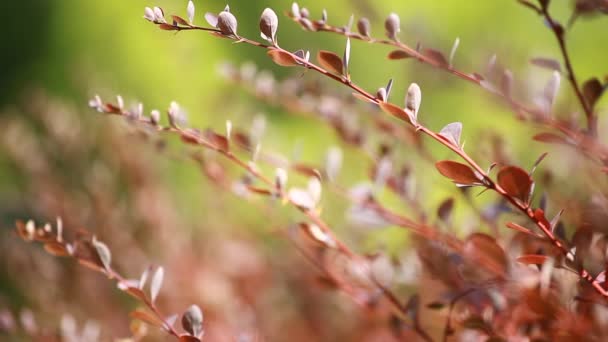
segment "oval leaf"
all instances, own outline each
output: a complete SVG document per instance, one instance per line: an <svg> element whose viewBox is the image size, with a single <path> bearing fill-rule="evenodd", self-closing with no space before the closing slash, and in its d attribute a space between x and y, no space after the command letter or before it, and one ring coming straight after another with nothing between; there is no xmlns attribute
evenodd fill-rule
<svg viewBox="0 0 608 342"><path fill-rule="evenodd" d="M500 170L497 176L497 181L501 188L509 195L527 203L533 183L532 179L526 171L518 167L512 166L506 166Z"/></svg>
<svg viewBox="0 0 608 342"><path fill-rule="evenodd" d="M604 87L597 78L593 78L586 81L583 85L582 89L584 97L586 101L590 108L594 108L595 104L602 94L604 90Z"/></svg>
<svg viewBox="0 0 608 342"><path fill-rule="evenodd" d="M401 50L394 50L389 53L387 57L391 60L396 60L409 58L414 57L405 51Z"/></svg>
<svg viewBox="0 0 608 342"><path fill-rule="evenodd" d="M428 48L424 50L423 51L423 55L425 56L439 66L445 67L449 67L449 62L443 54L443 53L437 50Z"/></svg>
<svg viewBox="0 0 608 342"><path fill-rule="evenodd" d="M281 66L289 67L292 66L296 66L299 64L298 63L294 57L290 54L286 52L279 50L274 49L269 51L268 52L268 56L277 64Z"/></svg>
<svg viewBox="0 0 608 342"><path fill-rule="evenodd" d="M530 255L525 255L521 256L516 259L517 262L527 265L542 265L547 261L548 257L549 256L543 255L539 255L534 254Z"/></svg>
<svg viewBox="0 0 608 342"><path fill-rule="evenodd" d="M466 240L464 246L464 253L467 258L474 262L483 262L486 266L491 268L495 272L499 274L503 274L506 272L508 263L506 255L502 247L497 243L495 239L489 235L481 233L472 233Z"/></svg>
<svg viewBox="0 0 608 342"><path fill-rule="evenodd" d="M548 133L540 133L534 136L533 140L541 142L559 144L568 144L568 141L563 137L556 134L550 133L546 132Z"/></svg>
<svg viewBox="0 0 608 342"><path fill-rule="evenodd" d="M335 74L342 75L344 69L342 60L339 56L332 52L322 50L317 53L317 59L320 65L327 70Z"/></svg>
<svg viewBox="0 0 608 342"><path fill-rule="evenodd" d="M380 102L379 105L382 110L388 114L392 115L400 119L405 120L411 121L411 119L409 115L401 108L391 103L385 102Z"/></svg>
<svg viewBox="0 0 608 342"><path fill-rule="evenodd" d="M439 132L440 135L444 137L451 143L456 147L460 147L460 139L462 128L462 123L458 122L454 122L447 125Z"/></svg>
<svg viewBox="0 0 608 342"><path fill-rule="evenodd" d="M444 176L451 179L454 183L465 185L477 185L481 184L481 179L475 172L472 168L465 164L448 160L440 161L435 164L435 165L439 172Z"/></svg>

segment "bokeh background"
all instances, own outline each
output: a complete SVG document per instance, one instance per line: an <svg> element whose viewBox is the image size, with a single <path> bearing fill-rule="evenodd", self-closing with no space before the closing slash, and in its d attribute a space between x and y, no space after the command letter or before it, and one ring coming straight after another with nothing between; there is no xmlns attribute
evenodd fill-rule
<svg viewBox="0 0 608 342"><path fill-rule="evenodd" d="M304 218L295 210L261 200L247 201L210 183L175 140L163 139L168 145L159 151L157 137L143 139L120 119L103 117L86 106L95 93L111 101L118 93L130 104L141 100L147 110L166 107L175 100L186 110L190 126L223 131L226 119L247 130L256 116L265 115L267 123L261 149L313 164L321 164L329 146L342 146L345 159L339 182L347 187L368 179L369 162L361 151L343 145L327 124L256 99L247 88L226 79L219 70L226 61L238 66L248 61L280 78L295 77L309 83L320 76L274 65L260 49L196 32L162 32L142 18L144 6L162 6L166 14L185 14L186 1L168 0L44 1L40 0L0 1L2 24L0 63L0 221L3 228L0 237L0 307L5 315L32 312L41 329L55 330L71 314L79 327L98 324L103 340L129 336L128 312L137 305L100 276L67 261L50 258L37 246L24 244L11 231L16 218L54 222L59 215L67 227L89 229L110 245L116 266L135 277L149 265L163 265L168 273L161 304L169 312L178 312L197 302L207 315L205 327L212 340L244 338L311 340L354 339L362 321L372 336L377 323L340 295L308 286L315 272L279 232ZM551 74L528 63L530 57L560 57L555 40L540 18L514 1L402 1L337 0L329 2L301 1L317 19L325 7L331 24L344 25L351 15L370 18L374 37L383 35L383 20L391 11L401 15L402 42L436 48L447 54L457 36L461 42L453 64L465 71L482 71L493 54L514 72L519 97L531 103ZM496 132L504 138L501 145L511 161L528 168L547 147L530 140L538 128L518 122L509 108L480 89L450 75L409 60L387 61L388 48L352 41L351 76L361 87L373 91L394 77L392 100L399 104L410 82L417 82L423 90L421 120L436 131L449 122L462 121L467 150L485 165L490 165ZM279 42L286 49L332 50L341 55L345 42L339 35L306 32L281 14L291 7L290 1L232 1L229 6L239 21L239 34L252 38L258 37L258 16L266 6L279 13ZM339 237L362 253L384 252L395 258L406 258L410 241L407 231L400 228L367 229L352 224L346 215L349 205L342 197L325 190L322 215L335 229ZM431 214L446 197L456 196L455 229L489 229L471 218L471 208L459 200L459 192L408 146L394 146L399 163L409 163L416 178L420 205ZM608 34L604 17L579 20L567 35L575 71L581 80L607 72ZM564 180L577 172L578 159L562 150L549 156L547 163ZM203 12L220 12L226 3L214 0L196 1L196 22L204 24ZM558 99L562 113L576 108L565 81ZM556 1L551 12L565 22L573 9L570 1ZM387 205L407 215L413 211L388 193L382 197ZM346 96L350 93L337 84L321 82L331 95ZM449 158L449 152L431 143L429 147L437 160ZM479 208L496 198L488 194L474 199ZM412 293L416 286L404 280L403 293ZM231 179L243 175L227 165ZM301 185L306 179L295 176L289 181ZM0 337L20 338L2 331ZM262 169L272 176L272 168Z"/></svg>

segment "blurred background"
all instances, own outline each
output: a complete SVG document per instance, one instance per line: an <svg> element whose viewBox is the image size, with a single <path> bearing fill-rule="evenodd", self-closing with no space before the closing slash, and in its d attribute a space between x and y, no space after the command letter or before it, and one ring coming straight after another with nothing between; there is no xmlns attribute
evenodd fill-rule
<svg viewBox="0 0 608 342"><path fill-rule="evenodd" d="M145 136L119 118L101 116L86 105L96 93L109 102L121 94L128 106L141 101L146 111L167 108L171 101L177 101L187 114L189 126L224 131L226 119L243 131L264 126L261 147L264 152L280 154L295 162L323 165L329 146L340 146L345 160L337 182L346 189L369 179L370 159L384 143L393 149L395 163L407 165L415 179L417 209L386 193L380 193L383 203L403 214L434 213L445 198L456 197L453 228L459 234L475 229L491 229L472 214L496 200L492 193L473 198L473 207L411 147L371 133L362 148L349 147L321 120L260 97L264 82L236 82L225 75L257 67L256 75L280 81L289 78L322 90L320 95L347 99L351 92L310 72L276 66L261 49L216 38L203 32L165 32L143 19L144 6L162 6L166 14L185 15L187 0L162 0L50 1L24 0L0 2L3 25L0 86L0 198L0 305L4 329L0 339L28 340L7 328L10 317L27 321L31 314L40 330L55 331L73 316L77 326L100 331L102 341L130 336L128 313L138 305L108 281L68 260L49 257L40 247L20 241L13 232L15 219L31 219L43 224L61 217L67 229L86 228L110 246L116 268L136 278L149 265L164 265L167 277L159 302L166 313L180 312L193 302L203 307L208 340L383 340L382 323L341 295L313 285L316 270L298 254L283 233L288 226L305 219L299 212L263 198L245 199L210 182L177 139L159 136ZM370 18L373 36L384 36L383 19L393 11L401 16L401 40L414 47L417 42L448 54L456 37L461 41L453 63L460 70L484 72L489 59L496 53L498 63L511 69L517 83L516 92L523 102L532 103L550 76L550 72L528 64L531 57L560 57L555 39L539 17L514 1L405 1L336 0L331 2L301 1L315 19L326 9L329 24L344 26L351 15ZM420 120L435 131L453 121L462 121L464 146L485 168L499 157L528 169L547 146L532 141L531 136L541 129L519 122L509 108L478 87L412 60L387 61L388 47L352 41L351 70L353 81L371 92L394 78L391 101L400 105L408 85L417 81L423 92ZM349 213L350 203L336 193L324 188L322 215L342 240L361 253L384 253L394 260L412 259L409 233L401 228L357 223ZM259 15L266 6L279 13L279 43L288 50L329 50L341 55L345 44L343 36L306 32L282 14L291 8L291 1L234 1L229 4L238 21L240 35L257 40ZM581 81L607 72L608 34L604 17L579 19L567 35L573 65ZM570 152L561 150L549 155L546 166L565 179L579 171L571 166L581 161ZM196 23L206 26L203 13L221 11L226 3L213 0L196 1ZM397 286L404 295L416 291L417 275L407 263ZM564 114L577 108L565 79L557 99ZM571 1L554 1L551 13L565 23L573 10ZM449 151L432 143L427 144L435 160L451 158ZM220 160L230 182L242 179L242 172ZM358 103L355 110L364 116L353 124L364 128L370 108ZM290 185L305 184L306 178L290 174ZM575 183L564 186L562 198L576 191ZM262 165L262 170L271 178L274 168ZM153 332L150 341L163 335Z"/></svg>

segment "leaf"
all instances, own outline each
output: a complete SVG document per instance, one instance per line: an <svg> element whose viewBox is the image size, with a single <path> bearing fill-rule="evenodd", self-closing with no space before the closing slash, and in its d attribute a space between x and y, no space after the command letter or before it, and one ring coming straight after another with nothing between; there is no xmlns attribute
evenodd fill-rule
<svg viewBox="0 0 608 342"><path fill-rule="evenodd" d="M185 334L184 334L180 336L179 339L180 342L200 342L201 340L197 337L192 336Z"/></svg>
<svg viewBox="0 0 608 342"><path fill-rule="evenodd" d="M293 66L297 66L298 64L297 60L289 53L280 50L274 49L267 51L268 56L277 64L281 66L289 67Z"/></svg>
<svg viewBox="0 0 608 342"><path fill-rule="evenodd" d="M343 65L344 63L343 69L343 73L348 76L349 74L349 69L350 53L351 47L350 38L347 38L346 46L343 59Z"/></svg>
<svg viewBox="0 0 608 342"><path fill-rule="evenodd" d="M159 28L163 30L167 30L169 31L176 30L180 29L176 26L164 23L163 23L159 25Z"/></svg>
<svg viewBox="0 0 608 342"><path fill-rule="evenodd" d="M439 172L444 176L450 179L454 182L458 184L467 185L477 185L481 184L481 179L475 172L472 168L465 164L453 161L447 160L442 161L438 161L435 165Z"/></svg>
<svg viewBox="0 0 608 342"><path fill-rule="evenodd" d="M396 60L409 58L414 57L405 51L401 50L393 50L395 51L391 51L388 55L387 58L391 60Z"/></svg>
<svg viewBox="0 0 608 342"><path fill-rule="evenodd" d="M437 214L440 220L444 222L448 222L450 218L454 205L454 200L453 198L449 198L442 202L437 211Z"/></svg>
<svg viewBox="0 0 608 342"><path fill-rule="evenodd" d="M410 121L413 123L412 118L401 108L391 103L387 102L380 102L379 105L382 110L388 114L392 115L400 119Z"/></svg>
<svg viewBox="0 0 608 342"><path fill-rule="evenodd" d="M44 244L44 249L50 254L56 256L69 256L70 254L68 250L64 244L58 242L52 241Z"/></svg>
<svg viewBox="0 0 608 342"><path fill-rule="evenodd" d="M317 53L317 59L320 65L327 70L335 74L342 75L344 68L342 60L339 56L332 52L322 50Z"/></svg>
<svg viewBox="0 0 608 342"><path fill-rule="evenodd" d="M503 249L492 236L482 233L472 233L465 241L463 249L465 256L475 263L482 263L491 268L494 272L502 275L506 273L508 263L506 255Z"/></svg>
<svg viewBox="0 0 608 342"><path fill-rule="evenodd" d="M523 264L528 265L543 265L549 258L549 257L545 255L531 254L529 255L523 255L517 258L516 261Z"/></svg>
<svg viewBox="0 0 608 342"><path fill-rule="evenodd" d="M217 27L218 21L218 16L212 13L208 12L206 13L205 13L204 17L208 24L213 27Z"/></svg>
<svg viewBox="0 0 608 342"><path fill-rule="evenodd" d="M539 58L532 58L530 61L531 64L547 69L556 71L561 72L561 66L560 62L554 59L538 57Z"/></svg>
<svg viewBox="0 0 608 342"><path fill-rule="evenodd" d="M583 83L582 89L583 95L587 103L591 109L593 109L597 101L601 96L604 90L604 87L597 78L592 78Z"/></svg>
<svg viewBox="0 0 608 342"><path fill-rule="evenodd" d="M111 253L108 247L103 243L99 241L95 238L93 238L92 243L96 251L100 261L103 266L106 270L110 270L111 258Z"/></svg>
<svg viewBox="0 0 608 342"><path fill-rule="evenodd" d="M449 62L443 54L443 53L437 50L428 48L423 50L423 55L425 56L439 66L443 67L447 67L449 66Z"/></svg>
<svg viewBox="0 0 608 342"><path fill-rule="evenodd" d="M163 267L158 267L154 275L153 276L150 287L151 301L154 302L158 295L162 286L163 281L164 277L164 271Z"/></svg>
<svg viewBox="0 0 608 342"><path fill-rule="evenodd" d="M140 289L136 287L129 287L129 286L121 288L120 284L119 283L119 288L120 288L124 291L133 297L139 300L144 301L146 300L146 296L144 292Z"/></svg>
<svg viewBox="0 0 608 342"><path fill-rule="evenodd" d="M540 133L534 136L533 140L541 142L559 144L569 144L565 137L555 134L546 132L547 133Z"/></svg>
<svg viewBox="0 0 608 342"><path fill-rule="evenodd" d="M460 147L460 140L462 128L462 123L458 122L447 124L438 134L446 138L450 143L456 147Z"/></svg>
<svg viewBox="0 0 608 342"><path fill-rule="evenodd" d="M207 141L213 145L219 150L222 151L229 151L229 144L228 139L224 136L220 134L218 134L209 129L208 129L204 131L204 136Z"/></svg>
<svg viewBox="0 0 608 342"><path fill-rule="evenodd" d="M128 315L133 319L137 319L144 322L156 327L160 328L164 327L162 321L151 313L147 311L145 311L141 309L137 309L133 311Z"/></svg>
<svg viewBox="0 0 608 342"><path fill-rule="evenodd" d="M533 184L533 181L528 172L518 167L512 166L505 166L498 172L497 179L498 185L510 196L518 199L527 204Z"/></svg>
<svg viewBox="0 0 608 342"><path fill-rule="evenodd" d="M188 22L184 19L176 15L173 15L171 16L174 22L179 24L182 25L186 26L190 26Z"/></svg>

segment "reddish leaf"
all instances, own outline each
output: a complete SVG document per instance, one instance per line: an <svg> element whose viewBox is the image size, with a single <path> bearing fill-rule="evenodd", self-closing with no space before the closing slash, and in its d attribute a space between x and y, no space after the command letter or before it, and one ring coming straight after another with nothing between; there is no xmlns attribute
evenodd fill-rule
<svg viewBox="0 0 608 342"><path fill-rule="evenodd" d="M414 57L405 51L401 50L394 50L389 53L387 57L391 60L396 60L409 58Z"/></svg>
<svg viewBox="0 0 608 342"><path fill-rule="evenodd" d="M339 56L332 52L322 50L317 53L317 59L320 65L327 70L333 73L341 75L344 69L342 60Z"/></svg>
<svg viewBox="0 0 608 342"><path fill-rule="evenodd" d="M411 121L411 120L408 114L401 108L391 103L385 102L380 102L379 105L381 109L385 112L398 118L404 120Z"/></svg>
<svg viewBox="0 0 608 342"><path fill-rule="evenodd" d="M180 342L199 342L202 341L198 338L190 335L184 334L180 336L179 339Z"/></svg>
<svg viewBox="0 0 608 342"><path fill-rule="evenodd" d="M65 245L61 243L53 241L44 244L44 249L50 254L56 256L69 256L70 254Z"/></svg>
<svg viewBox="0 0 608 342"><path fill-rule="evenodd" d="M467 165L461 163L448 160L440 161L435 164L435 165L439 172L444 176L451 179L454 183L465 185L476 185L481 184L481 180L475 172Z"/></svg>
<svg viewBox="0 0 608 342"><path fill-rule="evenodd" d="M486 234L480 233L472 233L466 240L464 246L464 253L467 258L476 263L482 263L487 267L491 268L497 274L502 274L506 273L507 265L507 257L502 247L498 244L494 238Z"/></svg>
<svg viewBox="0 0 608 342"><path fill-rule="evenodd" d="M548 256L544 255L530 254L532 255L524 255L517 258L517 262L527 265L543 265L546 261L548 258Z"/></svg>
<svg viewBox="0 0 608 342"><path fill-rule="evenodd" d="M423 51L423 55L430 59L435 63L440 66L445 67L449 66L449 62L443 54L443 53L437 50L428 48L424 50Z"/></svg>
<svg viewBox="0 0 608 342"><path fill-rule="evenodd" d="M168 24L164 23L159 25L159 28L163 30L167 30L171 31L174 30L178 30L178 27Z"/></svg>
<svg viewBox="0 0 608 342"><path fill-rule="evenodd" d="M228 151L229 149L229 144L228 139L224 136L216 133L209 129L207 129L204 134L205 139L219 150L224 151Z"/></svg>
<svg viewBox="0 0 608 342"><path fill-rule="evenodd" d="M454 200L453 198L449 198L442 202L437 211L437 214L440 219L445 222L449 221L450 216L454 206Z"/></svg>
<svg viewBox="0 0 608 342"><path fill-rule="evenodd" d="M584 97L586 101L590 108L594 108L595 104L602 94L604 90L604 87L597 78L593 78L586 81L583 85L582 89Z"/></svg>
<svg viewBox="0 0 608 342"><path fill-rule="evenodd" d="M305 176L314 177L321 179L321 175L319 171L313 167L303 164L292 164L291 169L300 174Z"/></svg>
<svg viewBox="0 0 608 342"><path fill-rule="evenodd" d="M568 144L568 141L563 137L559 135L546 132L548 133L540 133L534 136L533 139L534 140L547 143L564 144Z"/></svg>
<svg viewBox="0 0 608 342"><path fill-rule="evenodd" d="M184 19L180 17L175 15L171 15L172 18L174 22L179 24L182 25L186 26L190 26L190 24Z"/></svg>
<svg viewBox="0 0 608 342"><path fill-rule="evenodd" d="M531 189L533 184L533 181L528 172L518 167L512 166L506 166L499 171L497 178L498 185L509 195L518 199L527 204L529 198Z"/></svg>
<svg viewBox="0 0 608 342"><path fill-rule="evenodd" d="M280 50L274 49L268 51L268 56L277 64L281 66L289 67L292 66L297 66L298 64L297 60L289 53Z"/></svg>
<svg viewBox="0 0 608 342"><path fill-rule="evenodd" d="M363 101L371 103L376 103L369 99L369 98L358 93L354 93L353 91L352 95L356 98Z"/></svg>
<svg viewBox="0 0 608 342"><path fill-rule="evenodd" d="M123 290L127 293L133 297L139 300L143 301L147 300L145 293L140 289L136 287L127 287Z"/></svg>

